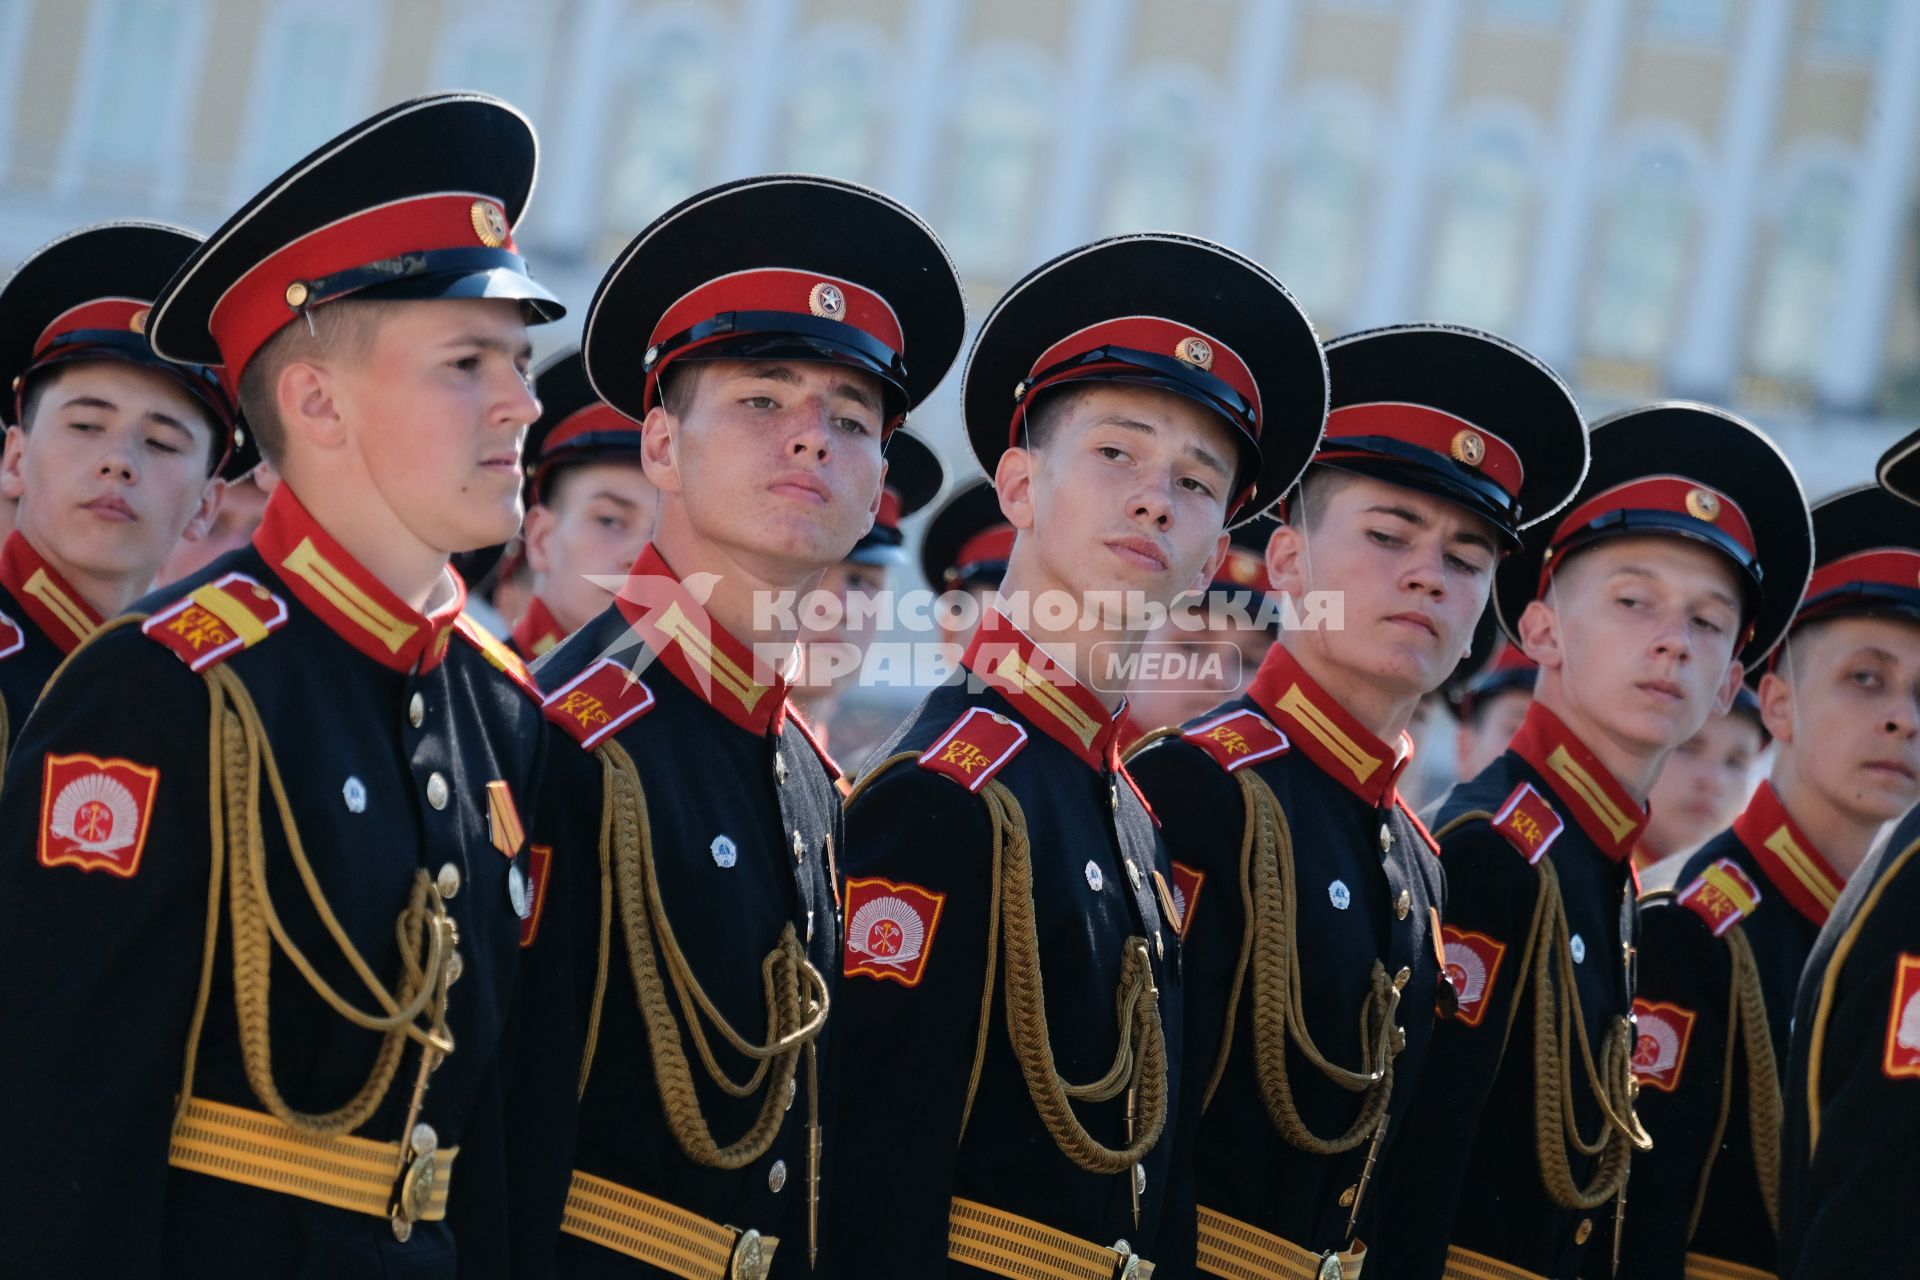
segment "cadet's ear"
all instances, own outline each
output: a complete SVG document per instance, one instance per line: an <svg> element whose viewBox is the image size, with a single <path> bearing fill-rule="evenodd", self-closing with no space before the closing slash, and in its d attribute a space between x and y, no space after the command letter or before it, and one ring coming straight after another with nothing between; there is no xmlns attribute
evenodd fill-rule
<svg viewBox="0 0 1920 1280"><path fill-rule="evenodd" d="M1024 530L1034 527L1036 508L1033 484L1036 455L1025 447L1013 446L1002 454L995 471L994 486L1003 514L1016 529Z"/></svg>
<svg viewBox="0 0 1920 1280"><path fill-rule="evenodd" d="M291 360L281 369L275 384L275 400L280 420L288 443L298 439L305 447L326 451L342 448L346 439L345 425L337 400L337 390L327 366L316 361Z"/></svg>
<svg viewBox="0 0 1920 1280"><path fill-rule="evenodd" d="M1541 668L1558 670L1563 667L1565 660L1564 638L1560 628L1558 611L1544 601L1536 599L1528 604L1520 617L1519 627L1522 651Z"/></svg>
<svg viewBox="0 0 1920 1280"><path fill-rule="evenodd" d="M1280 524L1274 529L1264 554L1270 588L1298 602L1311 587L1310 560L1305 533L1295 524Z"/></svg>
<svg viewBox="0 0 1920 1280"><path fill-rule="evenodd" d="M223 503L228 486L227 482L216 475L206 479L195 509L182 533L183 540L196 541L204 537L211 528Z"/></svg>
<svg viewBox="0 0 1920 1280"><path fill-rule="evenodd" d="M22 457L27 439L27 432L23 427L14 426L7 429L5 435L4 454L0 456L0 497L17 502L25 493L25 484L22 472Z"/></svg>
<svg viewBox="0 0 1920 1280"><path fill-rule="evenodd" d="M662 492L681 493L677 464L677 440L682 427L680 420L662 405L656 404L647 414L641 425L641 452L643 469L648 479Z"/></svg>
<svg viewBox="0 0 1920 1280"><path fill-rule="evenodd" d="M1760 678L1757 694L1762 722L1768 733L1775 741L1785 744L1792 742L1794 727L1792 685L1789 680L1773 671L1769 671Z"/></svg>
<svg viewBox="0 0 1920 1280"><path fill-rule="evenodd" d="M1739 688L1744 679L1744 668L1737 657L1730 662L1716 697L1712 714L1716 716L1726 715L1731 709Z"/></svg>
<svg viewBox="0 0 1920 1280"><path fill-rule="evenodd" d="M550 562L547 552L547 541L557 523L553 510L542 503L529 507L524 520L522 539L528 565L535 575L544 575L550 571Z"/></svg>

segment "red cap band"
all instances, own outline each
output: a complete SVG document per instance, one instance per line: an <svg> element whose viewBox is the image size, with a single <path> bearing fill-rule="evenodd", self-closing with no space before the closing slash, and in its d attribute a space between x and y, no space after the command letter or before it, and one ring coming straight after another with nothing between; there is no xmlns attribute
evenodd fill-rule
<svg viewBox="0 0 1920 1280"><path fill-rule="evenodd" d="M1316 455L1316 462L1364 452L1340 449L1340 441L1360 437L1385 437L1422 448L1481 472L1511 497L1517 498L1524 477L1520 456L1507 442L1463 419L1430 406L1401 402L1382 402L1343 406L1329 413L1322 447Z"/></svg>

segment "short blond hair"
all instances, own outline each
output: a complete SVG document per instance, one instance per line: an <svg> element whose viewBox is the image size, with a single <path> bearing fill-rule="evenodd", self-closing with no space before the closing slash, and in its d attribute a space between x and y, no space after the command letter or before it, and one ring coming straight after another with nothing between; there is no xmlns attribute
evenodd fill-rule
<svg viewBox="0 0 1920 1280"><path fill-rule="evenodd" d="M240 409L266 461L278 465L284 460L286 433L278 412L277 387L281 374L291 363L329 358L362 359L371 348L378 329L382 304L376 301L350 298L313 307L287 324L262 345L240 375L238 390Z"/></svg>

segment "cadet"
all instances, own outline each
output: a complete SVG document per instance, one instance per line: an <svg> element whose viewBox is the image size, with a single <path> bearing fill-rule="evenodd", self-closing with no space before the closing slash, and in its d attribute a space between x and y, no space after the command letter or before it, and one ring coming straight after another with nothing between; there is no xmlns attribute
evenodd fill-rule
<svg viewBox="0 0 1920 1280"><path fill-rule="evenodd" d="M1477 642L1467 673L1456 672L1454 683L1442 690L1456 721L1455 766L1457 781L1468 781L1503 754L1531 705L1537 667L1520 649L1499 635L1496 613L1490 608L1482 617L1489 631L1485 650Z"/></svg>
<svg viewBox="0 0 1920 1280"><path fill-rule="evenodd" d="M528 510L522 533L523 551L533 571L534 598L512 628L510 647L531 662L611 605L615 591L607 583L620 581L652 533L658 493L646 476L640 460L641 433L636 423L599 399L588 383L578 348L570 348L546 361L535 373L535 388L543 410L526 439Z"/></svg>
<svg viewBox="0 0 1920 1280"><path fill-rule="evenodd" d="M1485 606L1497 558L1524 526L1565 504L1585 468L1585 428L1569 392L1546 366L1509 344L1468 330L1413 326L1352 335L1326 345L1333 401L1324 440L1265 552L1270 584L1298 606L1304 627L1282 630L1242 700L1160 736L1133 761L1147 798L1162 822L1183 910L1188 1106L1203 1111L1196 1150L1199 1272L1208 1276L1356 1276L1364 1258L1370 1176L1377 1159L1391 1158L1392 1118L1403 1114L1425 1057L1441 975L1435 940L1443 879L1428 837L1395 789L1413 751L1406 729L1417 704L1454 670ZM1341 628L1310 625L1316 593L1343 593Z"/></svg>
<svg viewBox="0 0 1920 1280"><path fill-rule="evenodd" d="M1920 916L1920 811L1910 811L1881 846L1849 879L1815 941L1796 992L1784 1105L1779 1274L1783 1277L1904 1274L1920 1254L1920 1227L1911 1211L1914 1153L1920 1143ZM1877 469L1880 485L1909 503L1920 502L1920 432L1889 449ZM1910 508L1897 528L1911 529L1914 514ZM1891 548L1904 552L1910 540L1895 538Z"/></svg>
<svg viewBox="0 0 1920 1280"><path fill-rule="evenodd" d="M765 177L737 182L692 197L639 234L608 271L590 307L583 345L586 373L603 400L641 423L643 465L661 495L656 530L613 605L550 653L540 669L550 715L578 745L555 770L561 827L551 903L578 997L574 1043L585 1045L577 1112L555 1127L539 1114L523 1115L534 1142L564 1142L573 1155L557 1253L562 1275L734 1280L807 1273L816 1256L821 1194L867 1203L869 1178L821 1189L822 1081L838 931L832 867L842 843L835 768L792 713L786 675L797 636L778 622L779 595L809 589L853 548L881 506L886 436L944 377L963 336L963 300L953 267L930 228L874 191L819 177Z"/></svg>
<svg viewBox="0 0 1920 1280"><path fill-rule="evenodd" d="M814 629L802 615L801 664L794 678L793 699L820 742L827 744L842 696L859 681L864 657L873 638L873 622L864 613L888 587L890 566L905 562L901 521L929 505L939 494L945 482L944 468L934 451L910 431L900 430L888 437L887 473L881 506L873 525L843 561L828 570L810 596L831 597L840 611L838 619Z"/></svg>
<svg viewBox="0 0 1920 1280"><path fill-rule="evenodd" d="M154 355L144 335L152 299L200 241L194 233L159 224L126 222L82 228L48 245L23 263L0 291L0 379L13 389L3 413L9 425L0 493L18 501L15 528L0 545L0 758L60 662L101 625L147 591L161 565L182 539L200 540L220 506L222 486L215 474L232 447L235 410L228 392L206 365L174 365Z"/></svg>
<svg viewBox="0 0 1920 1280"><path fill-rule="evenodd" d="M1192 1256L1190 1170L1178 1167L1181 1034L1177 933L1165 856L1148 809L1121 762L1126 653L1140 642L1145 610L1210 577L1227 545L1226 522L1256 515L1290 486L1317 441L1325 413L1324 363L1308 322L1279 283L1252 262L1205 240L1144 234L1099 241L1044 264L1014 286L982 324L962 390L970 443L1016 533L1004 582L956 672L881 748L849 800L835 1170L842 1195L835 1200L833 1275L1030 1277L1021 1257L1035 1248L1058 1260L1047 1276L1087 1277L1188 1275Z"/></svg>
<svg viewBox="0 0 1920 1280"><path fill-rule="evenodd" d="M944 643L951 646L956 660L978 623L979 614L1003 581L1016 530L1006 520L990 479L978 478L957 489L931 514L923 531L920 551L922 572L929 587L938 596L954 596L954 611L950 616L944 607L935 611ZM959 596L970 597L971 603L962 614Z"/></svg>
<svg viewBox="0 0 1920 1280"><path fill-rule="evenodd" d="M1913 511L1885 490L1867 485L1828 499L1813 509L1816 564L1804 600L1760 687L1760 700L1778 742L1770 773L1732 827L1685 860L1677 890L1643 896L1634 1067L1641 1086L1639 1112L1656 1145L1633 1164L1632 1192L1638 1202L1661 1209L1628 1215L1622 1269L1636 1280L1674 1280L1698 1272L1773 1275L1778 1268L1781 1096L1794 989L1820 927L1883 825L1905 813L1920 794L1920 544L1898 532L1913 526Z"/></svg>
<svg viewBox="0 0 1920 1280"><path fill-rule="evenodd" d="M446 566L451 551L503 541L519 521L519 438L538 410L526 384L527 322L561 310L529 276L511 238L535 176L535 135L525 118L495 99L453 93L406 102L355 127L278 178L192 254L153 305L146 332L161 357L223 368L281 481L252 545L159 594L82 646L55 679L18 744L0 811L0 963L16 984L0 1021L0 1125L11 1155L0 1188L30 1232L8 1247L21 1275L452 1276L460 1263L445 1216L452 1200L485 1225L506 1207L463 1199L460 1166L474 1166L486 1191L497 1154L462 1141L499 1127L495 1085L516 971L529 855L523 835L543 738L540 707L504 649L459 622L464 590Z"/></svg>
<svg viewBox="0 0 1920 1280"><path fill-rule="evenodd" d="M1754 688L1742 684L1729 711L1711 716L1703 728L1671 753L1648 797L1650 820L1633 854L1633 864L1643 893L1656 888L1672 889L1685 858L1728 827L1750 800L1754 765L1771 741Z"/></svg>
<svg viewBox="0 0 1920 1280"><path fill-rule="evenodd" d="M1580 1273L1598 1213L1622 1192L1631 1154L1649 1145L1632 1109L1631 953L1636 915L1628 859L1646 822L1645 798L1668 754L1732 699L1746 666L1758 665L1784 632L1807 578L1812 543L1804 499L1790 466L1766 438L1728 413L1675 402L1619 413L1592 428L1590 468L1568 511L1535 528L1497 570L1494 599L1504 631L1540 664L1533 705L1507 753L1443 801L1436 828L1448 885L1442 940L1452 986L1382 1207L1395 1240L1385 1268L1391 1277L1566 1278ZM1587 1272L1607 1275L1618 1242L1599 1240Z"/></svg>

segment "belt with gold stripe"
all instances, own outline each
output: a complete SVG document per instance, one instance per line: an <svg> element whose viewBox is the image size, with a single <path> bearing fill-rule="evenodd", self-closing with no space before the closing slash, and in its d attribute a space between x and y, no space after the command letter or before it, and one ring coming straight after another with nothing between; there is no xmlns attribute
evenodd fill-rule
<svg viewBox="0 0 1920 1280"><path fill-rule="evenodd" d="M1456 1246L1450 1246L1441 1280L1547 1280L1541 1275Z"/></svg>
<svg viewBox="0 0 1920 1280"><path fill-rule="evenodd" d="M1777 1280L1776 1273L1730 1261L1692 1252L1685 1254L1683 1274L1686 1280Z"/></svg>
<svg viewBox="0 0 1920 1280"><path fill-rule="evenodd" d="M1283 1238L1201 1205L1198 1210L1198 1271L1227 1280L1360 1280L1366 1246L1358 1242L1347 1252L1317 1254Z"/></svg>
<svg viewBox="0 0 1920 1280"><path fill-rule="evenodd" d="M652 1196L575 1169L570 1183L561 1228L566 1233L649 1264L683 1280L766 1280L779 1239L717 1223Z"/></svg>
<svg viewBox="0 0 1920 1280"><path fill-rule="evenodd" d="M1131 1252L1122 1241L1113 1246L1102 1246L1022 1217L977 1202L956 1197L950 1203L948 1258L1008 1280L1150 1280L1155 1265Z"/></svg>
<svg viewBox="0 0 1920 1280"><path fill-rule="evenodd" d="M173 1129L167 1161L172 1167L380 1218L403 1216L409 1221L437 1221L445 1218L451 1167L458 1148L429 1149L409 1166L402 1144L349 1136L316 1137L301 1133L272 1115L196 1097L189 1099ZM409 1167L405 1198L399 1183L403 1167Z"/></svg>

